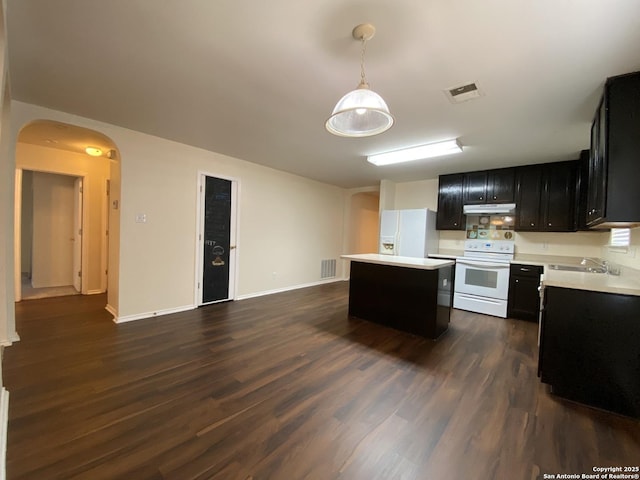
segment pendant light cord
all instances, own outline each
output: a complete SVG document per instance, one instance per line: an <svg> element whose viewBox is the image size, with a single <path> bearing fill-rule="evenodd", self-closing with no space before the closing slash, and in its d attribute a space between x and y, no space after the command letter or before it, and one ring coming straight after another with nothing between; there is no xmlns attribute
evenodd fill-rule
<svg viewBox="0 0 640 480"><path fill-rule="evenodd" d="M361 59L361 81L360 85L367 86L368 88L368 86L365 75L364 61L366 48L366 40L363 36L362 40Z"/></svg>

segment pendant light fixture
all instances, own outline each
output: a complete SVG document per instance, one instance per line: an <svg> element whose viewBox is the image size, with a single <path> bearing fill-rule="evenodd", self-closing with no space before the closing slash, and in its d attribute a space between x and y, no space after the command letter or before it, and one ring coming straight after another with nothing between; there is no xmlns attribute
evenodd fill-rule
<svg viewBox="0 0 640 480"><path fill-rule="evenodd" d="M331 116L326 122L325 127L332 134L345 137L364 137L376 135L385 132L393 125L394 119L382 97L370 89L365 77L364 60L366 44L375 34L375 27L370 24L362 24L355 27L352 32L354 39L362 41L361 58L361 80L356 89L348 93L339 100L334 109Z"/></svg>

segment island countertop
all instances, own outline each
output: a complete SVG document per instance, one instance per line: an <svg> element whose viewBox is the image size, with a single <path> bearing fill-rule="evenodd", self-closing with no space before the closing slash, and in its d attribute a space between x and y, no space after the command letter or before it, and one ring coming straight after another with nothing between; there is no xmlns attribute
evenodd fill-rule
<svg viewBox="0 0 640 480"><path fill-rule="evenodd" d="M349 255L341 255L342 259L360 262L411 268L427 270L433 270L448 266L454 265L456 261L450 260L445 260L430 258L418 258L410 257L375 254L353 254Z"/></svg>

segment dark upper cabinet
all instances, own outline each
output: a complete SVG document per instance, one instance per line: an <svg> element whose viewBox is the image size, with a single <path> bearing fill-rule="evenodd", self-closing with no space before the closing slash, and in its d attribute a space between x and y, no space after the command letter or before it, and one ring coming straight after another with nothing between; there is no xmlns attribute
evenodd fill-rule
<svg viewBox="0 0 640 480"><path fill-rule="evenodd" d="M544 189L542 196L542 226L545 231L577 231L576 217L577 203L577 185L579 166L579 161L570 161L546 165L543 169Z"/></svg>
<svg viewBox="0 0 640 480"><path fill-rule="evenodd" d="M588 230L587 223L587 218L586 211L587 213L588 194L589 162L590 150L582 150L580 156L578 170L577 192L578 202L576 213L577 230Z"/></svg>
<svg viewBox="0 0 640 480"><path fill-rule="evenodd" d="M589 172L586 218L587 225L592 228L605 228L627 226L635 226L640 224L640 190L637 186L637 180L640 173L640 109L640 71L629 74L608 78L605 84L603 96L595 115L591 130L591 144L588 173Z"/></svg>
<svg viewBox="0 0 640 480"><path fill-rule="evenodd" d="M540 209L543 184L542 173L542 165L532 165L518 168L516 178L516 206L517 212L516 216L515 229L521 231L541 231L541 226Z"/></svg>
<svg viewBox="0 0 640 480"><path fill-rule="evenodd" d="M520 167L517 169L516 202L517 209L515 229L519 231L547 231L564 232L577 230L576 216L579 161L569 161Z"/></svg>
<svg viewBox="0 0 640 480"><path fill-rule="evenodd" d="M487 193L488 203L512 203L514 199L515 168L507 168L505 169L492 170L488 172L487 179Z"/></svg>
<svg viewBox="0 0 640 480"><path fill-rule="evenodd" d="M605 129L601 126L604 120L603 116L606 110L603 98L598 107L591 128L591 136L590 155L588 165L588 186L586 210L585 214L587 226L594 225L602 222L605 209L605 196L607 176L604 160L603 151L606 139L603 136Z"/></svg>
<svg viewBox="0 0 640 480"><path fill-rule="evenodd" d="M463 199L463 204L509 203L514 202L514 186L515 170L510 168L492 170L466 173L464 176Z"/></svg>
<svg viewBox="0 0 640 480"><path fill-rule="evenodd" d="M483 204L488 203L486 199L487 195L487 171L480 171L478 172L472 172L464 174L463 199L463 204Z"/></svg>
<svg viewBox="0 0 640 480"><path fill-rule="evenodd" d="M443 175L439 176L438 209L437 208L436 227L439 230L465 230L465 225L463 218L463 188L464 174L453 174L451 175Z"/></svg>

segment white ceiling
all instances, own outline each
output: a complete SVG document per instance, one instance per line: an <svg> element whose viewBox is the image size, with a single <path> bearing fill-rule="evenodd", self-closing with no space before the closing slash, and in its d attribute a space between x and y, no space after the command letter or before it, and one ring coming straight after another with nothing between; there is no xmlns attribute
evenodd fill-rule
<svg viewBox="0 0 640 480"><path fill-rule="evenodd" d="M381 178L402 181L433 178L439 174L576 158L589 144L589 125L606 77L640 70L640 1L636 0L353 0L259 0L7 0L7 18L12 98L84 116L258 163L344 187L375 185ZM397 122L391 130L376 137L353 139L335 137L325 131L324 123L339 98L358 84L360 44L350 36L353 26L367 21L376 25L377 33L367 46L366 71L370 86L386 100ZM364 155L458 136L466 151L459 155L419 161L403 166L374 167L366 162ZM486 96L458 105L450 104L442 90L476 81Z"/></svg>

